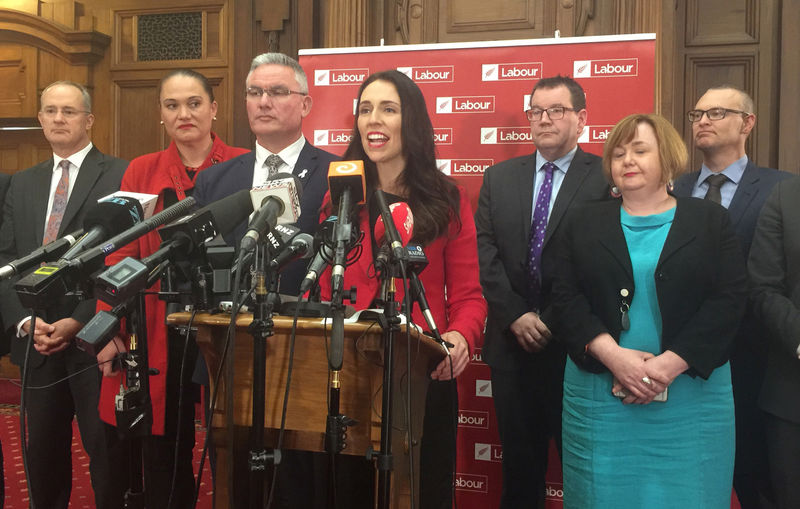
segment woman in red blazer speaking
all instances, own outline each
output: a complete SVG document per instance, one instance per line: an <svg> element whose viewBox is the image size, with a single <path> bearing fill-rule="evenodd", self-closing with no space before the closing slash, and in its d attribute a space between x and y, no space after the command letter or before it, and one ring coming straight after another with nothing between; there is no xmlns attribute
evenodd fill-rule
<svg viewBox="0 0 800 509"><path fill-rule="evenodd" d="M366 180L366 203L355 210L353 220L364 234L361 257L344 271L344 288L358 287L357 308L369 308L378 294L380 283L375 275L374 256L382 240L373 238L374 226L380 214L373 198L375 189L382 189L389 202L406 202L413 213L413 241L422 246L430 264L419 275L426 291L431 312L444 340L453 344L450 358L441 362L431 373L432 382L428 392L421 450L420 501L423 508L452 508L452 481L456 423L457 395L454 379L466 368L470 348L478 344L483 330L487 309L479 283L476 234L472 211L465 193L436 167L433 129L422 93L415 83L403 73L392 70L373 74L360 86L352 140L344 156L344 160L363 160ZM321 280L322 298L330 298L330 280L324 276ZM416 309L411 315L416 324L425 324L421 313ZM332 213L329 196L323 207L323 215ZM398 287L396 299L403 300L403 289Z"/></svg>

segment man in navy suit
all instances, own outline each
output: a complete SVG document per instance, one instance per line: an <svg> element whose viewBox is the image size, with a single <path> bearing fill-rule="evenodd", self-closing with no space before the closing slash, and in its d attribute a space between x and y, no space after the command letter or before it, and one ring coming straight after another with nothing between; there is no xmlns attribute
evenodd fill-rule
<svg viewBox="0 0 800 509"><path fill-rule="evenodd" d="M486 170L475 215L481 283L489 307L483 357L491 369L493 395L503 453L503 486L500 509L544 508L545 484L549 441L552 437L561 446L561 404L565 349L556 341L551 341L550 270L542 270L538 288L529 283L529 249L533 236L531 225L537 222L536 205L540 204L546 218L541 253L546 256L550 241L568 209L584 201L608 197L608 185L603 175L600 157L582 151L577 142L587 120L586 99L582 87L572 78L558 76L540 79L533 88L527 115L536 149L534 153L502 162Z"/></svg>
<svg viewBox="0 0 800 509"><path fill-rule="evenodd" d="M281 53L265 53L254 58L246 82L246 104L250 126L257 139L254 151L214 166L200 173L197 179L193 196L201 207L243 189L248 189L264 184L271 173L292 173L302 184L301 213L297 225L304 232L314 234L319 222L319 211L327 188L327 172L330 162L339 159L335 155L314 147L302 135L302 121L311 111L312 99L309 95L306 74L297 61ZM276 488L276 508L325 507L325 457L297 451L285 451ZM305 275L306 262L298 259L282 271L279 289L281 293L298 296L300 283ZM227 244L237 246L246 232L247 222L243 222L225 238ZM247 489L234 489L238 504L246 504ZM243 481L247 478L246 469L237 477ZM244 451L238 450L236 455L241 456ZM318 472L315 477L311 477L312 471Z"/></svg>
<svg viewBox="0 0 800 509"><path fill-rule="evenodd" d="M675 184L675 195L712 199L728 209L731 220L741 243L745 257L748 255L759 213L774 185L792 174L756 166L745 154L745 143L756 122L752 97L734 86L724 85L710 89L697 101L695 109L688 112L696 147L703 153L703 163L700 170L682 176ZM763 329L758 324L749 308L736 337L731 355L731 367L736 419L736 453L734 479L734 487L743 509L768 507L770 497L763 415L756 404L764 374L766 347Z"/></svg>
<svg viewBox="0 0 800 509"><path fill-rule="evenodd" d="M281 53L265 53L254 58L246 82L246 104L250 126L257 139L254 151L207 169L198 176L193 196L201 207L238 191L264 184L271 173L291 173L299 179L302 185L301 212L297 225L302 231L313 234L319 222L319 210L327 188L327 170L330 162L339 158L335 155L314 147L302 135L302 120L311 112L312 98L308 94L307 76L297 61ZM305 274L305 264L300 260L288 266L281 274L280 293L298 295L300 283ZM225 240L232 245L237 245L246 231L246 223L241 223Z"/></svg>
<svg viewBox="0 0 800 509"><path fill-rule="evenodd" d="M69 504L72 481L71 449L73 416L77 419L82 443L90 458L89 467L97 508L121 508L126 481L110 474L117 460L110 457L116 443L116 432L100 420L98 412L100 377L95 357L78 349L73 340L75 335L94 314L95 301L56 300L37 318L29 357L26 361L27 338L30 326L29 311L22 306L13 287L14 280L4 281L0 287L0 306L5 326L11 333L11 361L22 367L27 362L27 385L41 389L26 391L28 463L32 503L41 508L66 508ZM41 109L38 116L44 135L52 148L53 158L13 175L5 198L0 239L0 265L30 253L42 245L82 227L85 215L99 199L118 190L127 162L101 153L90 141L89 134L94 118L89 94L81 84L61 80L45 88L41 96Z"/></svg>

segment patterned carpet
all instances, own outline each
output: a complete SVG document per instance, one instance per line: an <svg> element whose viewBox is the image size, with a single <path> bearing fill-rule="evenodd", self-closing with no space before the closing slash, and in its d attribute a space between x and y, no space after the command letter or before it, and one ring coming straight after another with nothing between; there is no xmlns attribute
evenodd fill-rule
<svg viewBox="0 0 800 509"><path fill-rule="evenodd" d="M0 440L2 444L5 479L5 509L27 509L29 505L29 498L22 459L19 429L19 390L14 381L0 379ZM73 440L72 445L73 481L70 507L74 509L91 509L95 507L88 469L89 459L82 446L76 422L73 420ZM213 491L209 467L206 460L197 509L210 509L212 505ZM199 467L200 455L205 434L205 430L198 425L196 429L196 443L194 465L195 473Z"/></svg>

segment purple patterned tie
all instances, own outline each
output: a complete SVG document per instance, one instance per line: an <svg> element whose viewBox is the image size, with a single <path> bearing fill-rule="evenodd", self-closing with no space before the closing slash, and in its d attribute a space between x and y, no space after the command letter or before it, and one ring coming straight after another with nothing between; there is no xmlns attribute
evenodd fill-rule
<svg viewBox="0 0 800 509"><path fill-rule="evenodd" d="M547 162L543 167L545 175L539 190L534 209L530 238L529 253L529 279L531 287L530 294L530 301L533 309L538 310L541 287L541 255L548 219L549 208L552 191L553 179L553 173L557 167L552 162Z"/></svg>
<svg viewBox="0 0 800 509"><path fill-rule="evenodd" d="M69 174L70 162L65 159L58 164L61 171L61 177L55 189L52 206L45 231L43 241L43 245L53 241L57 239L59 230L67 204L69 187Z"/></svg>

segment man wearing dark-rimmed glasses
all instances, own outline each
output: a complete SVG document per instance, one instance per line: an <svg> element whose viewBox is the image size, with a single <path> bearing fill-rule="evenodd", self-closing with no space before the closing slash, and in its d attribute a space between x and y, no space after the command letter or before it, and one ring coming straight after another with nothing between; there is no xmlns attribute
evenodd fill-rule
<svg viewBox="0 0 800 509"><path fill-rule="evenodd" d="M550 291L552 271L541 262L547 257L550 241L568 210L584 201L608 197L608 187L601 170L600 158L582 151L577 143L588 118L585 94L579 83L569 77L555 76L536 81L524 118L528 118L534 149L530 154L505 161L486 169L475 218L477 233L481 283L489 309L482 359L491 367L492 390L503 454L503 484L500 509L530 509L543 508L549 444L551 437L560 447L562 382L566 355L562 345L551 337Z"/></svg>
<svg viewBox="0 0 800 509"><path fill-rule="evenodd" d="M676 182L674 191L677 196L692 196L712 200L727 208L746 257L749 252L758 216L764 202L775 184L791 174L757 166L745 153L745 142L754 128L756 120L753 99L745 92L729 84L708 89L686 115L691 124L695 146L703 153L703 162L700 170L684 175ZM735 341L730 359L735 407L736 429L736 449L734 487L743 509L766 507L764 499L770 500L763 423L763 415L756 405L763 377L766 348L764 331L748 309Z"/></svg>

